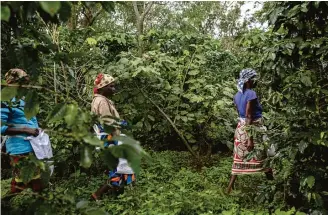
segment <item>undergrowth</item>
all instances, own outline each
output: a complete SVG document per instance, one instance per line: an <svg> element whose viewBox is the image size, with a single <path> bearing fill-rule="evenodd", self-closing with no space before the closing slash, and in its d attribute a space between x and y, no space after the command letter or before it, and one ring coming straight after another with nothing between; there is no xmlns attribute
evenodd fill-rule
<svg viewBox="0 0 328 215"><path fill-rule="evenodd" d="M152 214L156 215L173 214L181 215L198 214L270 214L270 208L265 204L259 204L254 200L258 194L258 188L267 182L264 175L241 176L237 179L235 190L229 195L224 194L229 181L232 160L231 156L217 154L211 158L211 164L197 172L190 162L191 158L189 154L185 152L162 151L164 152L151 152L152 161L148 162L143 162L141 171L138 177L136 186L132 187L126 187L124 194L117 197L109 195L105 196L101 201L97 202L90 201L90 194L96 190L104 181L106 176L99 172L99 174L94 176L78 171L65 178L58 179L54 176L48 189L38 196L27 190L14 197L2 207L2 214L107 214L118 214L122 215L127 214ZM1 195L2 197L9 191L10 179L1 181ZM34 201L31 201L31 195L35 196ZM277 209L283 205L276 205Z"/></svg>

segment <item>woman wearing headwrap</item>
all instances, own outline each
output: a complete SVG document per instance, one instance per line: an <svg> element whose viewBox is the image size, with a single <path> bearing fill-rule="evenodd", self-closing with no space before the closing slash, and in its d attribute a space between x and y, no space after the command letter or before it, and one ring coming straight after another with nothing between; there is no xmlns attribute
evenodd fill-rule
<svg viewBox="0 0 328 215"><path fill-rule="evenodd" d="M96 79L94 83L94 97L92 102L91 107L92 112L102 118L106 119L105 124L112 124L116 121L111 117L118 118L120 117L112 101L107 97L111 97L115 92L115 80L112 76L105 74L99 74ZM123 185L129 185L135 181L135 175L132 170L127 164L127 162L125 162L128 171L119 172L118 168L110 171L106 171L108 175L107 183L100 187L96 192L91 195L94 200L98 200L104 193L110 190L117 191L122 191ZM105 141L105 147L118 145L118 141L113 141L110 139L114 136L120 135L120 131L118 129L114 130L111 134L104 134L104 130L101 125L96 125L95 130L99 130L95 133L102 134L103 135L98 135L100 139ZM119 160L124 160L123 158Z"/></svg>
<svg viewBox="0 0 328 215"><path fill-rule="evenodd" d="M240 76L238 80L237 87L238 91L234 97L234 102L239 116L239 120L234 137L234 150L232 170L232 174L227 192L230 193L236 179L237 175L251 174L263 172L266 172L267 178L272 180L272 169L263 169L263 153L252 153L255 144L260 144L262 140L260 137L261 132L265 131L267 129L263 124L262 111L262 107L254 90L252 90L256 85L256 78L257 74L255 70L251 69L245 69L240 72Z"/></svg>
<svg viewBox="0 0 328 215"><path fill-rule="evenodd" d="M42 187L42 183L39 172L39 168L35 168L34 175L33 179L27 184L24 184L21 175L21 169L27 165L29 160L28 157L29 154L33 153L33 149L29 141L24 138L31 136L38 136L39 130L38 123L36 117L33 117L29 120L25 117L24 110L25 103L24 98L18 99L14 97L11 101L11 104L5 102L1 102L1 119L2 123L1 130L1 135L8 135L5 143L6 153L10 155L11 164L13 167L13 178L11 184L11 193L15 193L21 191L27 187L31 187L33 191L41 191ZM14 68L16 69L10 69L5 75L5 77L7 84L29 84L29 77L26 72L21 69Z"/></svg>

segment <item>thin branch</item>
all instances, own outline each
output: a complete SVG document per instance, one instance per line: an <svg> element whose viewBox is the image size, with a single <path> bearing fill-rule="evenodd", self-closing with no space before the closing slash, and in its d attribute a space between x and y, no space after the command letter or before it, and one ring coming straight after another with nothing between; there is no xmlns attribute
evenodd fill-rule
<svg viewBox="0 0 328 215"><path fill-rule="evenodd" d="M140 14L137 6L137 2L135 1L132 2L136 17L137 21L141 20L140 19Z"/></svg>
<svg viewBox="0 0 328 215"><path fill-rule="evenodd" d="M149 100L159 111L166 119L168 121L179 136L184 144L193 156L196 158L198 157L197 155L192 149L188 142L184 137L183 135L170 118L154 101L145 94L143 90L142 90L137 86L136 85L137 90L138 88L139 90L145 98Z"/></svg>
<svg viewBox="0 0 328 215"><path fill-rule="evenodd" d="M103 9L100 9L100 10L96 12L96 13L93 17L89 24L89 26L93 26L92 25L96 19L101 13Z"/></svg>
<svg viewBox="0 0 328 215"><path fill-rule="evenodd" d="M150 2L149 5L148 4L144 12L141 16L142 18L141 17L142 21L143 21L145 17L149 12L154 3L155 2Z"/></svg>

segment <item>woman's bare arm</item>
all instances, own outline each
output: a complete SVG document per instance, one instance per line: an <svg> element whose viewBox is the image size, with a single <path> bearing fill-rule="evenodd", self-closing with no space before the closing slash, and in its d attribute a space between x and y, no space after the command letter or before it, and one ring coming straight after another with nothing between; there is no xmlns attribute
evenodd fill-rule
<svg viewBox="0 0 328 215"><path fill-rule="evenodd" d="M5 135L14 135L25 134L29 135L38 136L39 131L38 129L30 128L18 128L8 127L5 133Z"/></svg>

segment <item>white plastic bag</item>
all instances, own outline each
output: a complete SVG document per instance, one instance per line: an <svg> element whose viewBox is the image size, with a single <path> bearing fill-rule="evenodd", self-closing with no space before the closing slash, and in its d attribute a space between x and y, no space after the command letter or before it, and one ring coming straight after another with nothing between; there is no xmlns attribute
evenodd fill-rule
<svg viewBox="0 0 328 215"><path fill-rule="evenodd" d="M52 149L49 137L45 132L40 129L39 131L39 135L37 137L31 136L25 138L30 141L31 145L36 156L39 160L48 159L49 159L53 157L53 154ZM49 165L50 175L52 175L54 170L54 165L50 165L54 162L52 161L45 161L46 164Z"/></svg>
<svg viewBox="0 0 328 215"><path fill-rule="evenodd" d="M134 171L133 170L129 165L127 160L122 158L119 158L119 162L117 168L117 173L122 174L134 174ZM120 141L118 141L118 145L124 144ZM127 136L123 134L122 134L119 136Z"/></svg>
<svg viewBox="0 0 328 215"><path fill-rule="evenodd" d="M37 158L41 160L44 159L48 159L53 157L53 155L49 137L45 132L40 130L40 132L38 136L36 137L30 136L26 138L26 139L30 141L31 144L35 154Z"/></svg>

